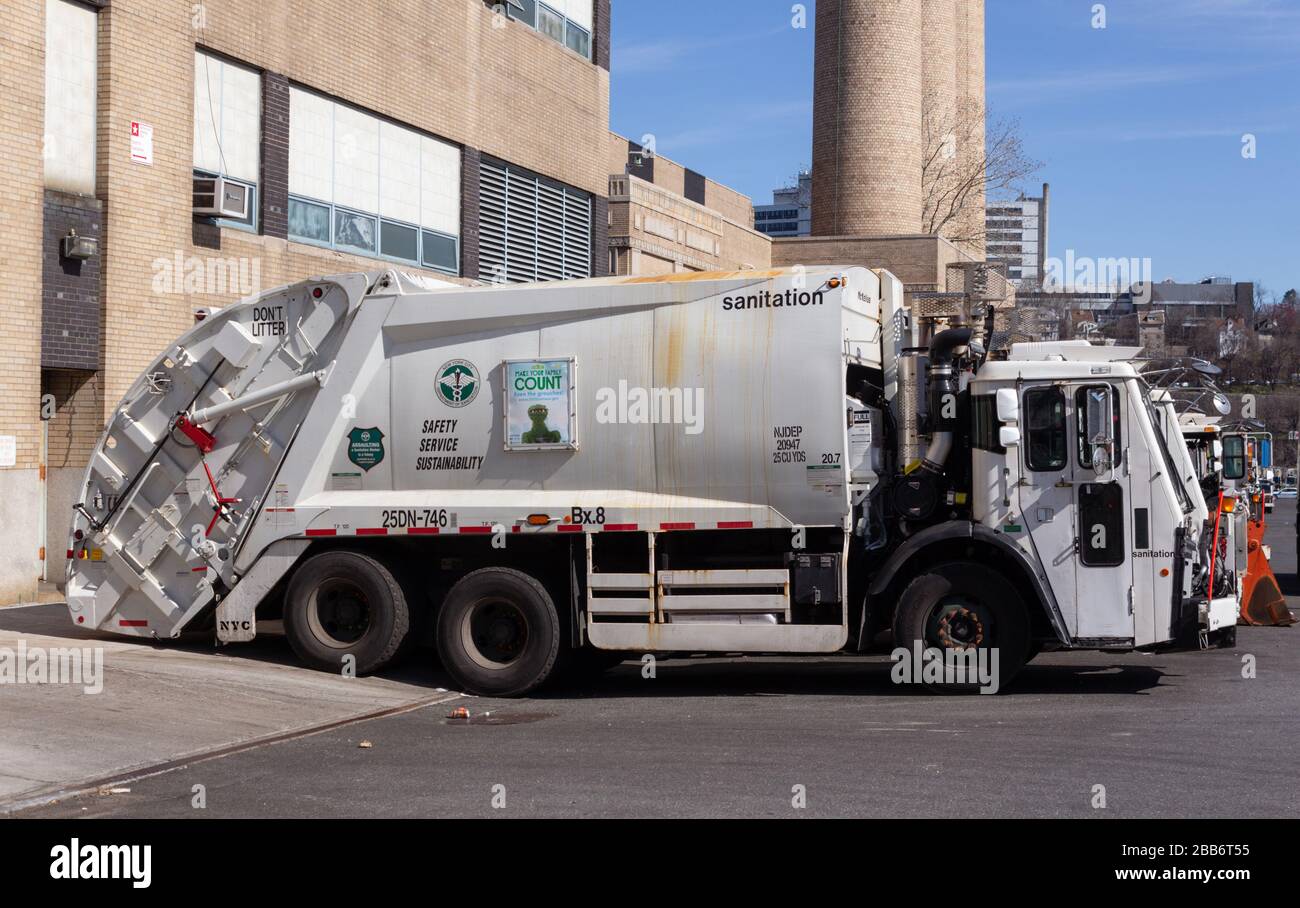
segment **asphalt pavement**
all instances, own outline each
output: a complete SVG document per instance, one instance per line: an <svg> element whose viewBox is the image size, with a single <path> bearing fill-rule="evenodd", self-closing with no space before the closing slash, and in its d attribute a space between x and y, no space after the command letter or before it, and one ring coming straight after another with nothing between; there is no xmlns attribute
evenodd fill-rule
<svg viewBox="0 0 1300 908"><path fill-rule="evenodd" d="M1235 648L1153 654L1043 653L1004 692L994 696L941 696L893 685L884 657L662 660L649 678L638 663L628 662L594 682L559 689L529 700L498 701L463 696L392 715L236 747L224 755L176 762L17 814L26 816L141 817L1205 817L1240 818L1300 816L1300 792L1291 767L1300 748L1300 628L1240 628ZM1296 577L1295 501L1283 501L1269 520L1274 566L1293 610L1300 610ZM427 694L450 683L432 668L413 666L405 680ZM470 720L447 718L457 706L469 710Z"/></svg>

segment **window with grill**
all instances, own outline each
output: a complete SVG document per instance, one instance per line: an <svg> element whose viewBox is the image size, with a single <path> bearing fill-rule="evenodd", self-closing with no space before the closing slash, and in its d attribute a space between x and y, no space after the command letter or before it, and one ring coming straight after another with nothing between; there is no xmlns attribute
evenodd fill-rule
<svg viewBox="0 0 1300 908"><path fill-rule="evenodd" d="M487 281L512 283L583 278L591 276L592 199L590 194L500 162L484 158L481 164L480 189L480 278Z"/></svg>

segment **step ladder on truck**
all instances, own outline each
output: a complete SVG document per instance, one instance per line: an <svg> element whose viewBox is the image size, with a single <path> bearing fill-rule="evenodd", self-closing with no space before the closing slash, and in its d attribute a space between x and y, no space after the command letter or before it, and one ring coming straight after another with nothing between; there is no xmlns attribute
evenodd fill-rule
<svg viewBox="0 0 1300 908"><path fill-rule="evenodd" d="M913 310L893 274L854 265L463 288L390 271L307 279L211 313L151 362L114 411L90 461L71 529L67 606L82 627L162 640L207 627L225 644L253 639L259 619L282 618L288 642L309 666L374 673L429 637L457 685L479 694L520 695L537 688L560 666L651 653L828 653L887 644L968 656L997 653L1003 684L1042 649L1146 650L1218 630L1213 618L1236 601L1202 589L1205 526L1174 462L1180 441L1164 430L1143 378L1112 351L1067 343L990 350L996 313L973 297L941 314Z"/></svg>

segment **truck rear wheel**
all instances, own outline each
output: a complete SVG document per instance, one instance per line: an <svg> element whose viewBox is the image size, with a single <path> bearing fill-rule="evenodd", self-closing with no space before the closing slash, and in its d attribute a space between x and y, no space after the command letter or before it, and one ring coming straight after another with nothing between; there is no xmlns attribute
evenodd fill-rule
<svg viewBox="0 0 1300 908"><path fill-rule="evenodd" d="M284 629L291 646L305 664L325 671L341 671L348 656L354 657L356 674L363 675L380 670L396 656L410 634L410 615L403 589L385 565L365 554L348 551L330 551L312 557L297 570L289 584L285 600Z"/></svg>
<svg viewBox="0 0 1300 908"><path fill-rule="evenodd" d="M560 651L561 631L556 607L544 587L531 576L509 568L484 568L466 575L450 589L440 610L437 625L437 647L443 666L465 691L485 696L514 697L528 693L546 681L554 669Z"/></svg>
<svg viewBox="0 0 1300 908"><path fill-rule="evenodd" d="M999 688L1011 681L1029 659L1029 623L1024 603L1014 587L1005 577L981 565L969 562L949 562L930 568L910 582L901 595L893 623L895 647L905 647L914 658L916 642L920 641L922 650L931 649L969 653L978 658L988 658L994 649L997 653L997 681ZM979 688L976 682L956 683L946 679L941 682L924 682L927 688L943 691L971 691Z"/></svg>

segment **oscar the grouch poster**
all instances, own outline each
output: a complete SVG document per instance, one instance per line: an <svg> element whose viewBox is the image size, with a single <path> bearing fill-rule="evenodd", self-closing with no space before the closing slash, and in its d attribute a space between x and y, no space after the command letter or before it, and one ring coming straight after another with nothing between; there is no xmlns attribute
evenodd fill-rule
<svg viewBox="0 0 1300 908"><path fill-rule="evenodd" d="M573 403L574 375L574 360L566 359L509 361L504 364L504 381L506 393L506 447L511 450L541 450L559 448L575 448Z"/></svg>

